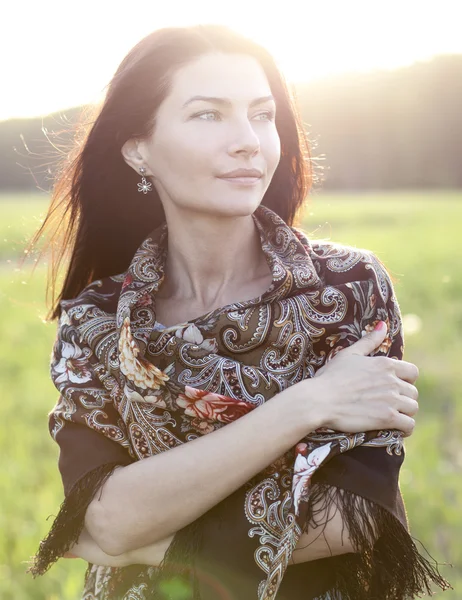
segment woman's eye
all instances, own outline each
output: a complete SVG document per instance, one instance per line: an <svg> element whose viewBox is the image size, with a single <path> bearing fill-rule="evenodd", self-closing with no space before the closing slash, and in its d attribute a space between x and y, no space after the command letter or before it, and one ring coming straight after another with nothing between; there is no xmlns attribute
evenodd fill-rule
<svg viewBox="0 0 462 600"><path fill-rule="evenodd" d="M258 114L257 117L262 117L260 116L266 117L268 121L272 121L274 119L275 115L274 111L266 111Z"/></svg>
<svg viewBox="0 0 462 600"><path fill-rule="evenodd" d="M194 115L194 117L200 118L202 120L206 120L210 121L221 120L220 112L215 111L208 111ZM257 120L269 121L273 121L275 116L274 111L266 111L256 115ZM265 117L262 119L259 117Z"/></svg>
<svg viewBox="0 0 462 600"><path fill-rule="evenodd" d="M214 117L218 117L220 115L215 111L209 111L202 113L195 115L195 116L203 119L201 120L214 120L216 119L203 118L208 116L211 115Z"/></svg>

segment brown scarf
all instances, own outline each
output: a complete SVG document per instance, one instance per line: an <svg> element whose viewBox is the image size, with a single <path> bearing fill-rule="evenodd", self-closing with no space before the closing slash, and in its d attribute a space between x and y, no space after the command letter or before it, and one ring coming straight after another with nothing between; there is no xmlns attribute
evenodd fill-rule
<svg viewBox="0 0 462 600"><path fill-rule="evenodd" d="M98 488L117 465L126 465L209 433L248 413L282 390L313 375L341 350L358 340L380 320L387 321L389 335L374 354L403 359L403 342L400 312L388 273L373 253L324 241L309 241L302 230L287 225L276 213L261 204L253 215L273 277L271 287L259 297L223 307L185 323L162 330L156 322L155 295L163 279L168 233L165 221L142 242L126 272L90 283L75 299L61 301L62 311L52 357L51 376L61 396L49 416L50 433L61 448L59 463L66 496L49 534L42 542L29 571L35 576L44 573L80 536L87 507ZM391 430L348 434L323 428L311 433L267 468L195 522L177 533L160 567L141 565L119 568L88 565L85 586L86 598L176 598L170 586L180 577L193 599L282 600L318 598L366 599L405 599L430 590L432 581L444 589L450 586L433 566L420 555L411 537L397 478L404 454L402 432ZM340 509L357 552L288 566L293 551L303 531L321 524L334 502ZM323 500L322 514L313 510Z"/></svg>

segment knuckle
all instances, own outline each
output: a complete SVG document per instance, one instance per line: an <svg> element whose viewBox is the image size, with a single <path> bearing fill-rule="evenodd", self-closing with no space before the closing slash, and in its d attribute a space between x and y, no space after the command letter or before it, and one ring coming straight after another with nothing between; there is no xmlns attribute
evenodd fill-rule
<svg viewBox="0 0 462 600"><path fill-rule="evenodd" d="M386 357L380 356L382 357L376 357L375 359L377 368L382 371L387 371L389 368L388 360Z"/></svg>
<svg viewBox="0 0 462 600"><path fill-rule="evenodd" d="M384 424L385 425L389 427L393 426L396 420L396 414L394 408L390 405L388 405L385 410L384 412L384 416L383 420Z"/></svg>
<svg viewBox="0 0 462 600"><path fill-rule="evenodd" d="M389 413L389 419L395 424L398 416L398 413L396 409L392 406L389 406L388 415Z"/></svg>
<svg viewBox="0 0 462 600"><path fill-rule="evenodd" d="M398 399L401 394L401 385L400 381L397 377L393 376L388 382L388 388L390 392L391 397L395 400Z"/></svg>
<svg viewBox="0 0 462 600"><path fill-rule="evenodd" d="M387 357L382 357L383 361L383 368L389 373L394 373L395 366L393 361L394 360Z"/></svg>

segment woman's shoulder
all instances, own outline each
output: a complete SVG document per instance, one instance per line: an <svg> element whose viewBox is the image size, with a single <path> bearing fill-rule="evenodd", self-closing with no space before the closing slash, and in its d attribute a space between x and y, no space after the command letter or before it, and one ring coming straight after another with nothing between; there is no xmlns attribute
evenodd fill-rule
<svg viewBox="0 0 462 600"><path fill-rule="evenodd" d="M325 285L333 285L342 284L354 281L361 281L373 279L387 279L391 282L387 269L382 261L372 250L334 241L329 239L314 239L308 236L305 231L297 228L296 233L300 240L304 244L319 275Z"/></svg>
<svg viewBox="0 0 462 600"><path fill-rule="evenodd" d="M339 267L352 269L355 265L362 263L371 262L378 259L374 252L368 249L334 241L329 239L310 239L312 259L325 262L327 267L338 271Z"/></svg>

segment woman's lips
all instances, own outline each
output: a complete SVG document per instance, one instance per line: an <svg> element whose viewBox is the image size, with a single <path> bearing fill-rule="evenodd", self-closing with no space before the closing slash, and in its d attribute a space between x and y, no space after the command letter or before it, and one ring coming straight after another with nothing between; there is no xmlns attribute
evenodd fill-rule
<svg viewBox="0 0 462 600"><path fill-rule="evenodd" d="M230 183L237 185L251 186L254 185L260 181L261 177L249 177L245 176L247 177L219 177L219 179L221 179Z"/></svg>

